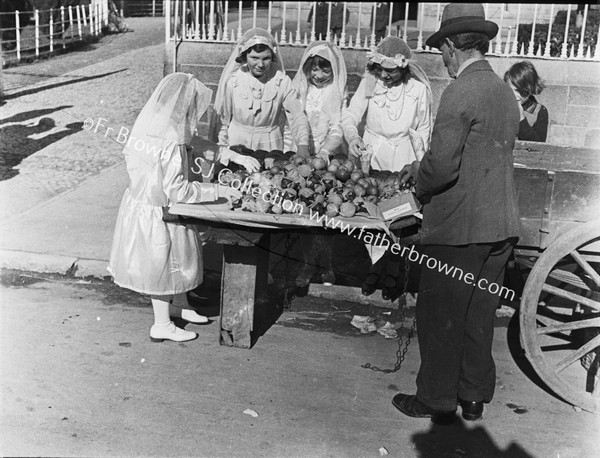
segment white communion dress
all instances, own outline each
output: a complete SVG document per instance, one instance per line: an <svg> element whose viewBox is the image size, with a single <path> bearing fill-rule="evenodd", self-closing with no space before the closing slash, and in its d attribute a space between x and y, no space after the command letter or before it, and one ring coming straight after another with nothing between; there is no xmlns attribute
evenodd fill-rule
<svg viewBox="0 0 600 458"><path fill-rule="evenodd" d="M192 203L217 200L216 185L209 183L188 182L184 179L182 171L182 146L166 140L158 155L126 150L127 169L130 181L129 186L123 197L118 214L108 270L114 276L114 282L120 286L142 293L156 295L167 295L188 292L203 282L203 271L201 243L195 230L183 224L163 222L163 207L175 202Z"/></svg>
<svg viewBox="0 0 600 458"><path fill-rule="evenodd" d="M387 170L395 172L401 170L405 165L421 159L414 152L409 135L409 129L414 129L419 133L423 141L426 151L429 147L431 123L429 96L427 86L419 80L411 77L406 83L388 88L381 81L377 80L372 97L365 97L366 78L362 80L348 107L342 111L342 124L346 138L349 140L358 136L358 127L366 111L366 122L363 137L364 144L372 146L373 154L371 161L371 167L375 170Z"/></svg>

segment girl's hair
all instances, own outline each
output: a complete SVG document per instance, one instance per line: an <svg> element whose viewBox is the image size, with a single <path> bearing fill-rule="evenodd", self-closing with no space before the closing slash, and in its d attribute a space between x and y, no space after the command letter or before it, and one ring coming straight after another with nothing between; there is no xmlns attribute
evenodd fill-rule
<svg viewBox="0 0 600 458"><path fill-rule="evenodd" d="M545 86L538 74L534 66L528 61L520 61L511 66L504 76L504 81L513 85L522 97L527 97L541 93Z"/></svg>
<svg viewBox="0 0 600 458"><path fill-rule="evenodd" d="M322 70L332 70L331 62L320 56L316 55L307 59L303 66L303 72L308 78L312 69L312 68L316 66Z"/></svg>
<svg viewBox="0 0 600 458"><path fill-rule="evenodd" d="M410 69L408 64L407 66L403 68L399 68L399 69L401 73L401 82L405 84L408 80L410 75ZM375 76L377 76L378 70L382 68L379 64L374 63L370 62L372 63L368 63L366 67L367 71Z"/></svg>
<svg viewBox="0 0 600 458"><path fill-rule="evenodd" d="M253 51L259 53L267 50L271 51L272 61L275 62L277 58L275 54L270 47L265 44L260 43L251 47L245 51L239 56L235 59L237 63L243 64L247 62L247 54Z"/></svg>

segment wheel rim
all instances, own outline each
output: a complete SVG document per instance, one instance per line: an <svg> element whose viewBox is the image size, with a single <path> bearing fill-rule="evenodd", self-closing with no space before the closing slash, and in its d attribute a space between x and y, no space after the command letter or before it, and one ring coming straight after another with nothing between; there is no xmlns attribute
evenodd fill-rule
<svg viewBox="0 0 600 458"><path fill-rule="evenodd" d="M580 226L566 233L551 244L534 265L527 280L521 302L520 321L522 341L527 357L540 377L552 390L566 401L587 411L600 413L600 387L598 368L600 361L600 263L591 262L589 254L598 250L590 245L600 242L600 221L594 221Z"/></svg>

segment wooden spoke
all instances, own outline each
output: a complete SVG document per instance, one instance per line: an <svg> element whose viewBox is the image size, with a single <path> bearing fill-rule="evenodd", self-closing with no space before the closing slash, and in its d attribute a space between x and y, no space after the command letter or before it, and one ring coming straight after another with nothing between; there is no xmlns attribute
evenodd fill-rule
<svg viewBox="0 0 600 458"><path fill-rule="evenodd" d="M544 327L537 328L536 331L538 335L569 331L579 329L591 327L600 327L600 316L599 318L595 318L577 321L556 325L548 325Z"/></svg>
<svg viewBox="0 0 600 458"><path fill-rule="evenodd" d="M546 283L542 285L542 290L563 298L579 303L579 304L589 306L595 310L600 311L600 303L575 293L570 292Z"/></svg>
<svg viewBox="0 0 600 458"><path fill-rule="evenodd" d="M575 260L584 270L591 278L594 282L596 286L600 287L600 274L594 270L586 260L581 256L577 250L575 250L570 254Z"/></svg>
<svg viewBox="0 0 600 458"><path fill-rule="evenodd" d="M589 291L590 290L589 286L584 283L577 275L567 271L559 269L554 269L549 275L549 277L571 285L576 287L582 289Z"/></svg>
<svg viewBox="0 0 600 458"><path fill-rule="evenodd" d="M557 373L561 372L563 370L567 367L598 346L600 346L600 335L598 335L577 350L573 352L558 363L554 367Z"/></svg>
<svg viewBox="0 0 600 458"><path fill-rule="evenodd" d="M547 327L556 325L558 323L562 324L562 322L552 318L538 314L535 319ZM546 329L544 328L537 328L540 329Z"/></svg>

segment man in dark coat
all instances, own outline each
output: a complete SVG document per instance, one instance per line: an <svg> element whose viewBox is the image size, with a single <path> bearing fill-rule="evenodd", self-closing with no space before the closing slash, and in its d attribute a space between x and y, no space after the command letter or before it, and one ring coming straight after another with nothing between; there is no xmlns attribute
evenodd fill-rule
<svg viewBox="0 0 600 458"><path fill-rule="evenodd" d="M517 198L513 180L513 149L519 127L519 110L511 90L493 71L485 56L491 40L499 30L495 23L486 20L482 4L449 4L444 9L440 30L427 40L427 45L441 50L443 61L453 81L442 94L433 131L430 149L421 161L407 166L401 171L402 181L416 180L416 194L423 204L422 245L419 259L422 269L416 313L421 362L415 395L397 394L392 402L402 413L414 417L453 416L459 404L464 418L473 421L482 417L483 403L491 402L495 386L495 365L491 354L495 312L502 293L509 297L509 290L502 287L504 269L519 233Z"/></svg>

